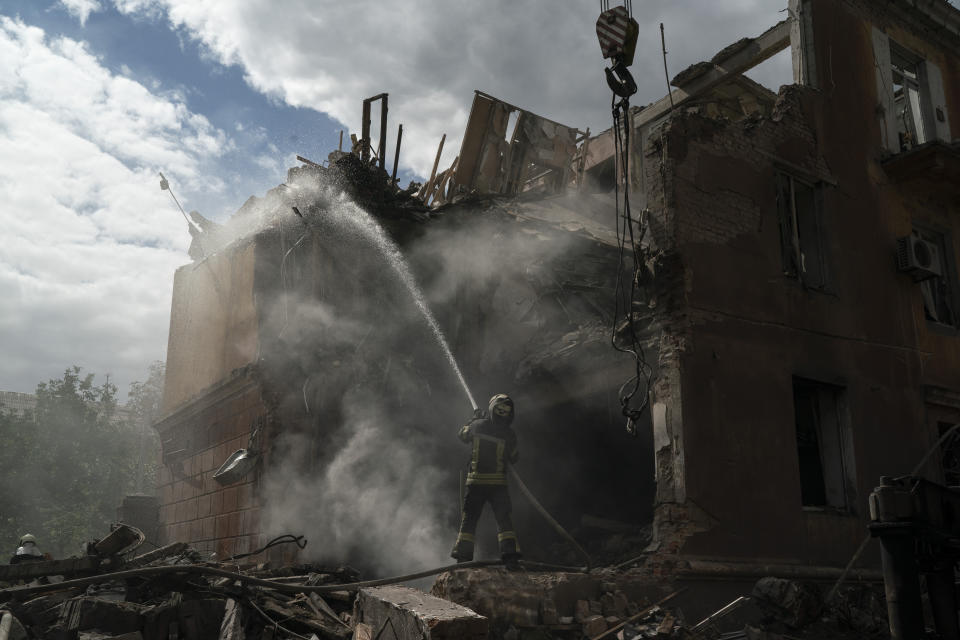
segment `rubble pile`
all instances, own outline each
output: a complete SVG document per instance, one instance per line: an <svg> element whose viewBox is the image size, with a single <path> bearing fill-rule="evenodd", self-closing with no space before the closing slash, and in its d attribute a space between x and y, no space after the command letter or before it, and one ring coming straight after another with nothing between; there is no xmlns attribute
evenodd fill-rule
<svg viewBox="0 0 960 640"><path fill-rule="evenodd" d="M430 217L429 207L415 196L422 185L413 182L405 189L401 190L394 186L386 172L373 163L365 162L355 154L332 152L329 165L325 167L314 163L291 169L288 175L288 182L292 181L297 174L308 175L345 193L364 210L380 216L410 218L423 221Z"/></svg>
<svg viewBox="0 0 960 640"><path fill-rule="evenodd" d="M760 613L759 619L750 621L745 627L743 636L749 640L780 640L788 638L808 639L865 640L889 637L886 606L882 586L852 585L840 589L833 601L827 602L820 588L812 584L766 576L757 582L751 594Z"/></svg>
<svg viewBox="0 0 960 640"><path fill-rule="evenodd" d="M699 621L684 617L683 607L695 605L703 594L640 567L573 568L522 561L520 567L509 570L496 561L473 561L403 576L364 581L355 569L304 564L279 566L253 563L249 560L274 545L295 542L301 547L299 536L280 536L259 550L218 561L180 541L134 556L146 539L140 530L120 523L104 538L86 545L84 557L26 562L0 567L0 640L55 638L59 640L156 640L217 638L221 640L299 639L330 640L393 638L397 640L603 640L672 639L695 640L844 640L889 638L884 595L878 586L860 583L839 588L829 602L818 585L773 577L762 578L746 593ZM430 594L399 583L438 574Z"/></svg>
<svg viewBox="0 0 960 640"><path fill-rule="evenodd" d="M648 597L641 595L636 583L625 589L614 580L615 576L604 571L586 572L512 572L497 568L450 571L438 577L431 591L433 595L457 602L487 617L490 621L491 637L516 638L593 638L609 632L610 638L619 633L645 633L653 625L672 638L674 622L679 634L682 630L681 619L662 608L676 593L651 604ZM652 582L647 585L649 593L656 593L662 589ZM668 616L672 622L663 623Z"/></svg>
<svg viewBox="0 0 960 640"><path fill-rule="evenodd" d="M356 587L339 590L339 584L355 584L360 575L350 567L328 568L308 564L272 570L259 565L199 561L201 555L179 542L152 553L153 559L145 563L142 556L81 578L48 573L39 565L49 565L47 571L60 571L67 561L37 562L31 567L38 578L23 586L0 581L0 614L9 621L6 633L0 625L0 636L7 640L46 638L89 640L121 637L125 640L194 639L252 640L272 638L307 638L345 640L353 635L351 616ZM310 592L312 587L324 593Z"/></svg>
<svg viewBox="0 0 960 640"><path fill-rule="evenodd" d="M761 578L752 590L700 620L686 618L684 608L697 602L703 594L683 587L678 581L604 568L585 573L557 572L510 572L497 568L454 570L439 576L430 593L465 606L489 619L490 637L514 640L545 639L635 640L649 638L703 640L780 640L791 639L814 640L869 640L889 637L883 588L876 584L858 584L842 587L832 601L826 602L821 585L772 577Z"/></svg>

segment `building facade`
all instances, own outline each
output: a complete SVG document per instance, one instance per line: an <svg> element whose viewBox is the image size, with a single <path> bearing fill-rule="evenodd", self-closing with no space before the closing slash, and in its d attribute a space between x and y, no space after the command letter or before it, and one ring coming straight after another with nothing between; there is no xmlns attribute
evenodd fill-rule
<svg viewBox="0 0 960 640"><path fill-rule="evenodd" d="M525 413L523 472L562 522L583 534L590 522L654 523L650 551L655 566L691 574L763 575L775 566L798 575L835 576L867 535L867 497L882 475L907 475L960 415L960 54L960 12L944 1L790 0L788 19L755 38L744 39L674 77L674 95L630 113L630 179L640 257L630 314L653 385L635 438L625 431L616 392L632 369L610 346L610 311L622 262L612 227L613 131L580 140L576 130L545 120L570 143L580 142L571 168L553 160L549 168L571 184L571 192L515 199L495 155L525 158L522 135L506 145L502 134L512 108L480 93L474 103L499 116L472 119L472 172L457 164L445 172L434 201L452 202L439 215L352 185L354 200L366 203L409 262L471 385L514 394ZM334 223L330 195L293 193L301 181L321 183L322 167L292 169L287 183L240 209L229 245L176 272L163 418L156 426L164 446L160 517L168 540L185 540L224 557L256 549L277 529L264 518L277 494L268 489L270 470L295 465L301 478L329 470L348 409L342 400L362 389L409 439L431 451L430 462L459 455L423 425L454 424L470 411L456 382L406 304L389 266ZM793 57L794 83L773 92L742 76L743 72L787 48ZM213 473L240 448L252 452L258 463L246 474L224 484ZM950 484L958 478L949 446L920 471ZM481 183L495 185L498 198L456 200ZM526 519L531 538L548 548L551 536ZM862 566L876 567L877 554L866 554Z"/></svg>

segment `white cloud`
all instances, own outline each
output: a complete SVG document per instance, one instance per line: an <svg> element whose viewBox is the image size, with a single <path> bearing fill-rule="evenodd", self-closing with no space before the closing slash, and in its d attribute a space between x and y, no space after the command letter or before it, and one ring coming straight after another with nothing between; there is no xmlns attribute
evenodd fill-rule
<svg viewBox="0 0 960 640"><path fill-rule="evenodd" d="M421 174L428 174L442 133L447 133L443 164L448 164L457 153L475 88L563 123L596 131L609 127L610 92L605 83L602 58L595 34L598 4L581 0L489 1L400 0L388 3L305 0L249 0L241 4L190 0L114 0L121 11L156 15L164 11L173 25L201 42L210 55L224 64L240 64L251 87L292 105L317 109L358 131L362 99L385 91L390 94L389 150L394 146L397 123L405 124L401 163ZM692 8L690 3L649 0L637 15L641 28L633 72L641 88L634 104L654 101L666 93L661 60L659 22L666 23L670 67L673 74L744 36L756 36L781 19L787 1L751 0Z"/></svg>
<svg viewBox="0 0 960 640"><path fill-rule="evenodd" d="M0 299L6 301L0 327L4 356L0 363L0 388L29 391L39 382L57 375L74 363L101 375L110 374L124 392L130 381L143 376L150 361L164 358L173 270L187 261L186 250L189 240L182 218L159 187L158 169L184 188L218 188L218 181L200 177L205 160L230 147L230 141L204 118L193 113L175 95L156 95L130 78L111 74L81 43L66 38L50 39L42 30L0 16L0 57L9 63L0 76L0 218L5 237L0 246Z"/></svg>
<svg viewBox="0 0 960 640"><path fill-rule="evenodd" d="M69 13L78 19L82 26L84 26L90 14L102 10L99 0L59 0L59 4L63 6Z"/></svg>

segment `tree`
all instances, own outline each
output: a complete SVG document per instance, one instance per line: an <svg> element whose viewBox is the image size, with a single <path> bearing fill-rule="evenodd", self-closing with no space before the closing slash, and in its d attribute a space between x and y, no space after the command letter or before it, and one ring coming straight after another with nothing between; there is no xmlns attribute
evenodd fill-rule
<svg viewBox="0 0 960 640"><path fill-rule="evenodd" d="M12 546L21 534L28 531L40 537L41 548L61 557L77 553L84 542L104 537L115 519L122 497L143 485L149 444L144 441L144 430L133 425L151 410L157 369L155 364L146 383L135 383L130 392L137 402L130 421L116 418L116 387L107 378L100 386L94 383L94 374L83 375L79 367L68 368L62 377L38 384L36 409L23 416L0 411L0 428L4 434L4 447L0 448L0 539ZM158 374L162 381L162 365Z"/></svg>
<svg viewBox="0 0 960 640"><path fill-rule="evenodd" d="M153 426L160 416L165 377L165 362L155 361L149 367L146 382L135 381L131 384L126 407L130 416L130 425L138 434L135 490L139 493L153 493L156 483L156 474L159 464L160 443Z"/></svg>

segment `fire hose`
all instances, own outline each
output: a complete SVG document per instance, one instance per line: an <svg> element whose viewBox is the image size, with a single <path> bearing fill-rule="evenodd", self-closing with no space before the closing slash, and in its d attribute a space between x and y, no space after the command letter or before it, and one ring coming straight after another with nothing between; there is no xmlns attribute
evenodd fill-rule
<svg viewBox="0 0 960 640"><path fill-rule="evenodd" d="M499 559L488 561L473 561L454 564L404 575L343 584L310 585L298 584L285 584L277 581L253 577L207 565L196 564L190 565L172 565L141 568L114 572L48 584L23 587L12 587L0 590L0 602L10 597L21 598L25 596L86 586L103 582L133 578L172 574L195 575L209 575L223 577L246 584L286 593L316 593L320 594L341 591L355 591L363 588L401 583L442 573L457 570L498 566L504 564ZM548 570L579 571L583 568L546 565L535 562L521 561L521 566L533 569L542 568Z"/></svg>
<svg viewBox="0 0 960 640"><path fill-rule="evenodd" d="M592 561L589 555L567 530L562 527L559 523L546 509L539 501L526 485L514 467L509 465L509 471L514 482L531 504L559 535L572 545L575 549L586 561L586 565L583 570L589 572L592 566ZM474 404L475 417L481 417L485 414ZM463 505L462 482L462 474L461 477L461 505ZM482 438L488 438L488 436L478 436Z"/></svg>
<svg viewBox="0 0 960 640"><path fill-rule="evenodd" d="M511 466L509 469L512 477L517 486L534 507L552 527L559 534L576 549L579 554L582 555L586 562L586 572L590 571L592 564L591 558L583 548L577 542L549 513L536 498L523 481L515 469Z"/></svg>

